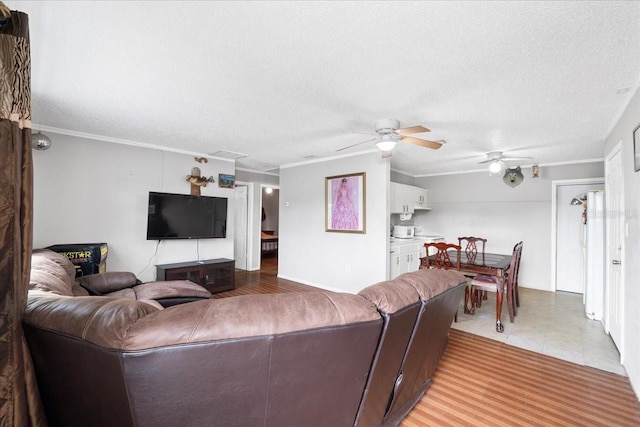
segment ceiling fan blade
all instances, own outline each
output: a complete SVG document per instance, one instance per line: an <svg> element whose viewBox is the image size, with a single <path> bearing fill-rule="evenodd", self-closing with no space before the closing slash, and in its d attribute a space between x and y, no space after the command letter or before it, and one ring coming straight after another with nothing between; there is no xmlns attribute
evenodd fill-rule
<svg viewBox="0 0 640 427"><path fill-rule="evenodd" d="M376 140L378 138L374 138L367 140L356 143L339 149L335 151L342 151L359 145Z"/></svg>
<svg viewBox="0 0 640 427"><path fill-rule="evenodd" d="M388 158L392 157L392 152L390 151L380 151L381 153L381 158Z"/></svg>
<svg viewBox="0 0 640 427"><path fill-rule="evenodd" d="M500 161L504 162L515 161L529 160L533 158L531 157L516 157L500 156L493 158L489 158L483 161L478 162L478 164L484 164Z"/></svg>
<svg viewBox="0 0 640 427"><path fill-rule="evenodd" d="M502 160L509 161L510 161L529 160L533 158L531 157L502 157Z"/></svg>
<svg viewBox="0 0 640 427"><path fill-rule="evenodd" d="M405 136L401 138L400 142L403 142L421 146L424 147L434 149L439 149L445 141L444 140L432 141L420 139L418 138Z"/></svg>
<svg viewBox="0 0 640 427"><path fill-rule="evenodd" d="M396 133L403 136L418 133L430 132L430 129L420 125L416 126L414 126L406 128L396 130Z"/></svg>

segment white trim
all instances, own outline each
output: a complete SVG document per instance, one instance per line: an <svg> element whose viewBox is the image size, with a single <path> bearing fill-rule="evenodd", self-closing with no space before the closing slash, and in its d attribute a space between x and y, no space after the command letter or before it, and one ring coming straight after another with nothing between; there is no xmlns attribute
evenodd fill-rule
<svg viewBox="0 0 640 427"><path fill-rule="evenodd" d="M296 167L310 164L321 163L338 159L346 158L355 156L359 156L364 154L375 153L381 151L376 148L375 149L360 151L355 153L345 154L327 157L317 158L310 160L294 163L283 165L280 166L280 169L287 168Z"/></svg>
<svg viewBox="0 0 640 427"><path fill-rule="evenodd" d="M540 167L563 166L567 165L578 164L604 162L604 158L596 158L594 159L587 159L570 161L562 162L540 163L535 163L520 165L521 168L529 168L534 165L538 165ZM418 175L413 175L414 178L429 177L437 176L454 175L471 173L488 172L488 168L484 167L486 168L461 171ZM395 172L401 173L408 176L413 176L405 172L402 172L391 169Z"/></svg>
<svg viewBox="0 0 640 427"><path fill-rule="evenodd" d="M606 224L605 263L607 270L605 278L605 313L603 322L606 333L610 335L610 284L609 265L611 265L612 257L610 251L610 215L605 215ZM626 237L624 236L620 239L621 249L621 254L620 289L623 301L624 299L626 282L625 277L625 270L626 260L625 256L626 252ZM609 163L616 154L620 153L621 159L621 167L624 168L623 148L622 138L605 156L605 180L608 175ZM620 344L614 341L619 350L620 358L620 363L624 366L625 359L624 354L625 340L624 303L621 308L623 311L621 314L622 321L620 335ZM622 171L622 195L621 200L623 204L625 203L624 192L624 169ZM609 210L606 202L607 194L607 185L605 181L605 210ZM626 218L623 225L627 226ZM622 209L626 209L625 205Z"/></svg>
<svg viewBox="0 0 640 427"><path fill-rule="evenodd" d="M236 171L238 171L238 170L250 173L253 173L272 176L279 177L279 173L260 171L260 170L245 168L236 166Z"/></svg>
<svg viewBox="0 0 640 427"><path fill-rule="evenodd" d="M248 210L247 215L247 242L246 267L247 271L252 271L253 259L254 235L253 212L254 212L253 208L254 198L253 191L254 183L250 182L236 181L236 185L247 186L247 206Z"/></svg>
<svg viewBox="0 0 640 427"><path fill-rule="evenodd" d="M231 159L212 156L209 154L158 145L123 139L110 137L87 133L52 127L40 125L35 125L35 130L55 133L58 134L94 140L120 144L149 149L176 153L190 155L234 163L235 165L235 159Z"/></svg>
<svg viewBox="0 0 640 427"><path fill-rule="evenodd" d="M598 177L596 178L568 179L562 180L552 180L551 215L551 287L550 291L555 292L557 289L556 275L557 261L557 192L559 186L589 184L605 184L605 177Z"/></svg>

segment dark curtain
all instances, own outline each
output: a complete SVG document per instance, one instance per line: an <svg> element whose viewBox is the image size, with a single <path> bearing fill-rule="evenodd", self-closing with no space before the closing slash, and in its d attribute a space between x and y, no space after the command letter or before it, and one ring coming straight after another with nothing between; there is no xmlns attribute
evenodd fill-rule
<svg viewBox="0 0 640 427"><path fill-rule="evenodd" d="M22 321L27 299L32 245L32 199L33 176L31 150L30 73L30 54L28 16L24 13L12 11L9 17L0 16L0 243L0 426L24 426L47 425L38 393L31 359L23 332Z"/></svg>

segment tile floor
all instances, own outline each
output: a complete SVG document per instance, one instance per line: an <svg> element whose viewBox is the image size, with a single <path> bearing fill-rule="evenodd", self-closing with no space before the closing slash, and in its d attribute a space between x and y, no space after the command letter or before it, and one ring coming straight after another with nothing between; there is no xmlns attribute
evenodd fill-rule
<svg viewBox="0 0 640 427"><path fill-rule="evenodd" d="M463 313L463 302L458 312L458 321L453 323L452 327L457 329L572 362L627 376L625 369L620 363L620 355L610 336L606 334L601 322L588 319L585 315L582 300L582 295L563 292L550 292L524 288L520 288L520 307L513 323L509 323L507 308L504 304L502 318L505 329L503 333L496 333L495 328L495 294L490 293L488 298L473 316Z"/></svg>

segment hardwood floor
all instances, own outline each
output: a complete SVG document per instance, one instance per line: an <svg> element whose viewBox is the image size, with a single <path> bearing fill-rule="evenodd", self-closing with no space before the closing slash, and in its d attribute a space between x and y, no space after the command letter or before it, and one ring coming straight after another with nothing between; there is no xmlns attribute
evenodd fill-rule
<svg viewBox="0 0 640 427"><path fill-rule="evenodd" d="M400 425L406 427L442 426L640 426L640 405L626 377L554 358L468 333L452 329L449 343L435 373L432 386ZM248 272L236 270L236 290L213 295L217 298L243 294L322 291L316 288L277 278L277 259L265 259L261 271Z"/></svg>

